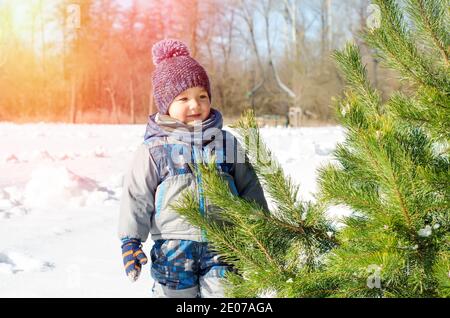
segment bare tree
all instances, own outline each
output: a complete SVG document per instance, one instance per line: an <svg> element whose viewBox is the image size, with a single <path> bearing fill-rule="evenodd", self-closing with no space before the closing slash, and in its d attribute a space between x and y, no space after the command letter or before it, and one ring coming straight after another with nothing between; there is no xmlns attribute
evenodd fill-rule
<svg viewBox="0 0 450 318"><path fill-rule="evenodd" d="M43 4L43 0L39 0L38 5L37 3L40 17L40 26L41 46L41 51L42 67L44 71L45 74L46 70L46 51L45 30L45 18Z"/></svg>
<svg viewBox="0 0 450 318"><path fill-rule="evenodd" d="M265 28L265 37L267 48L267 68L261 65L263 77L259 85L252 89L251 93L252 95L271 79L275 80L275 85L292 100L292 103L295 103L296 98L296 94L282 81L278 73L273 56L272 50L273 46L270 38L271 32L270 16L273 11L275 7L275 3L271 0L268 0L261 3L262 7L255 7L260 13L263 19ZM257 48L256 43L255 34L252 30L252 41L254 44L255 52ZM247 25L253 25L249 19L250 15L248 13L246 16L248 21ZM288 118L288 108L285 107L283 112L285 113L286 118ZM271 101L275 102L280 99L277 98ZM275 106L275 110L278 107L274 105L271 107ZM278 112L281 110L279 108Z"/></svg>
<svg viewBox="0 0 450 318"><path fill-rule="evenodd" d="M269 21L273 3L272 0L268 0L267 4L264 8L263 14L264 12L265 30L268 53L268 63L278 86L291 98L295 98L296 94L283 83L279 76L276 68L274 62L272 54L272 46L270 38L270 21Z"/></svg>
<svg viewBox="0 0 450 318"><path fill-rule="evenodd" d="M250 42L255 54L256 59L261 78L258 84L254 85L249 94L252 98L256 92L262 87L265 82L266 78L266 73L256 41L254 21L254 17L250 14L250 10L246 1L240 0L240 12L239 16L241 16L246 24L247 25L250 38ZM249 3L254 4L255 3Z"/></svg>
<svg viewBox="0 0 450 318"><path fill-rule="evenodd" d="M331 49L332 36L331 27L331 8L332 0L322 0L321 7L321 55L323 62L328 55ZM324 67L325 63L321 63L321 73L325 72L324 71Z"/></svg>
<svg viewBox="0 0 450 318"><path fill-rule="evenodd" d="M3 7L0 7L0 68L6 64L8 57L11 52L12 36L12 17L11 6L4 4Z"/></svg>

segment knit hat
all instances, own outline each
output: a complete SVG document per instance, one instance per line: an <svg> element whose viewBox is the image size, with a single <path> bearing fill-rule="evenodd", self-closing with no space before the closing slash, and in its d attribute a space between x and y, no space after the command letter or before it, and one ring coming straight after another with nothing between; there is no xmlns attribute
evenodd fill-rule
<svg viewBox="0 0 450 318"><path fill-rule="evenodd" d="M211 96L209 79L205 70L196 60L191 57L187 46L182 41L171 39L166 39L155 43L152 48L153 63L156 67L152 77L153 94L159 113L164 115L168 113L168 108L175 98L177 96L185 90L194 87L199 86L205 88L211 102Z"/></svg>

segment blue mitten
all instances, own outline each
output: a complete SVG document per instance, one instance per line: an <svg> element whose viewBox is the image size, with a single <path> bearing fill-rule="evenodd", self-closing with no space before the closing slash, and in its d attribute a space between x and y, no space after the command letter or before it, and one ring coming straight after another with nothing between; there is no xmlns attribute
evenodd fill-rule
<svg viewBox="0 0 450 318"><path fill-rule="evenodd" d="M142 245L139 239L127 239L123 241L122 250L123 261L125 268L126 274L132 282L135 282L139 277L141 271L142 265L146 264L148 260L146 256L142 250Z"/></svg>

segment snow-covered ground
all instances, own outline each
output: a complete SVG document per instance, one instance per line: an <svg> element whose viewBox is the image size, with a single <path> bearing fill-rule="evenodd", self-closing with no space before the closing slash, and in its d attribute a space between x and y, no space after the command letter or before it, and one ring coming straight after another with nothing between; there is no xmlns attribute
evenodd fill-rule
<svg viewBox="0 0 450 318"><path fill-rule="evenodd" d="M124 274L120 246L116 233L123 173L128 166L134 151L142 140L145 129L145 125L110 125L18 124L0 123L0 297L149 297L153 282L150 276L149 265L144 266L140 279L135 283L130 283ZM262 136L289 175L301 186L301 198L311 200L316 189L316 168L331 160L331 153L337 143L345 138L341 127L319 127L315 128L262 128ZM149 239L143 246L148 256L152 243ZM340 215L347 210L335 208L330 214Z"/></svg>

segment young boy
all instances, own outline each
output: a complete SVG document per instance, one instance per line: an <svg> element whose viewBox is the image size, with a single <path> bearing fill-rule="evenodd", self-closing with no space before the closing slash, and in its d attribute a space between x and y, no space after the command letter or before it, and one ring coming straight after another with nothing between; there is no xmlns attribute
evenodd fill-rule
<svg viewBox="0 0 450 318"><path fill-rule="evenodd" d="M169 40L158 41L152 48L155 69L152 80L155 101L159 112L149 117L144 142L137 150L132 164L125 178L120 210L119 237L122 242L122 254L127 276L134 282L138 279L142 266L147 263L147 258L142 250L141 242L145 242L149 234L154 242L151 252L151 273L155 283L152 290L154 297L189 298L200 297L224 297L224 290L220 280L231 267L209 248L204 232L191 224L169 206L178 199L189 189L196 191L200 202L199 214L214 213L204 198L201 176L192 172L189 163L195 167L215 155L217 168L228 181L231 190L234 194L257 202L262 208L267 209L267 205L261 186L253 169L249 163L236 157L237 142L231 134L222 130L222 116L218 110L211 108L211 96L209 79L203 67L191 57L185 44L177 40Z"/></svg>

